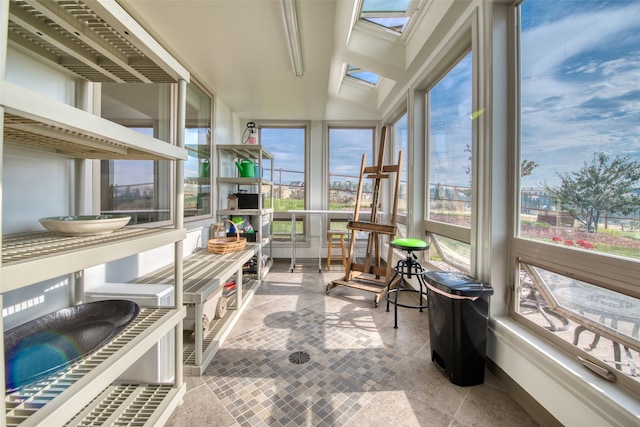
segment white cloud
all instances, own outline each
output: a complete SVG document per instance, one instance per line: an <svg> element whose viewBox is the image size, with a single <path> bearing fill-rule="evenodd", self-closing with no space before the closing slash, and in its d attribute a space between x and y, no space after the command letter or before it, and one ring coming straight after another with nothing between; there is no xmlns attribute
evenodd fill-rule
<svg viewBox="0 0 640 427"><path fill-rule="evenodd" d="M545 180L554 181L557 172L577 170L599 150L613 154L624 153L640 159L640 148L637 143L640 132L640 99L634 100L629 95L640 88L640 49L616 59L604 60L593 57L593 48L608 43L632 29L639 30L640 3L633 3L625 8L586 13L538 26L522 34L523 58L522 65L523 133L526 143L523 149L523 158L537 161L540 165L531 176L523 180L523 185L532 186ZM575 58L582 58L583 62L570 65ZM607 80L593 80L598 76L604 76Z"/></svg>

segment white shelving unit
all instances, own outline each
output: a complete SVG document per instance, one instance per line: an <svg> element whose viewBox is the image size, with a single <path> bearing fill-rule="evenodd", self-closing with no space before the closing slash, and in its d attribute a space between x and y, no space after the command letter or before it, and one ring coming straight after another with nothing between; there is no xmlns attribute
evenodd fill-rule
<svg viewBox="0 0 640 427"><path fill-rule="evenodd" d="M257 209L223 209L223 199L219 200L219 208L216 213L219 220L228 219L234 216L251 216L252 227L259 233L259 249L256 255L258 260L258 267L257 276L261 279L266 275L273 263L272 257L272 241L271 228L273 217L273 206L274 194L273 181L263 178L266 162L269 176L273 178L273 155L261 145L242 144L218 144L216 148L218 156L218 176L216 180L218 187L218 192L220 199L225 195L221 187L231 185L238 191L249 188L251 193L259 193ZM236 160L240 161L246 158L257 163L259 176L252 178L233 176L224 176L220 171L225 170L223 163ZM263 266L261 261L265 247L269 256L267 264ZM268 200L269 207L265 207L265 200Z"/></svg>
<svg viewBox="0 0 640 427"><path fill-rule="evenodd" d="M142 83L178 83L182 103L189 73L114 1L10 0L0 3L0 122L3 130L0 146L47 152L76 159L147 159L171 161L176 172L176 200L182 198L182 161L188 157L184 148L151 138L94 115L35 93L4 80L7 46L38 57L54 69L73 73L81 80L96 82ZM132 323L112 341L61 372L31 386L6 394L3 379L0 390L5 397L1 404L0 425L151 425L164 423L185 394L181 364L176 363L173 384L161 385L140 384L118 385L113 381L171 330L179 334L186 311L182 304L181 257L176 257L175 269L176 302L174 308L144 308ZM181 208L176 210L174 227L158 229L126 227L109 235L85 237L65 237L47 232L35 232L2 236L2 263L0 269L0 303L5 293L26 288L34 284L173 243L176 254L182 254L182 241L185 237ZM177 340L174 350L177 356L182 353L182 342Z"/></svg>

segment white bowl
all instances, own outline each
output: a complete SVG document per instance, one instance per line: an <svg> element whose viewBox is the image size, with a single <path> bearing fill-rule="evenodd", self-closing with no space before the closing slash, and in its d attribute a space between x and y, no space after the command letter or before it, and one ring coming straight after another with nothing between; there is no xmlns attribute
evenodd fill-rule
<svg viewBox="0 0 640 427"><path fill-rule="evenodd" d="M125 226L131 218L130 216L110 215L91 215L87 216L67 216L43 218L38 220L44 228L50 231L65 235L74 236L83 236L107 234Z"/></svg>

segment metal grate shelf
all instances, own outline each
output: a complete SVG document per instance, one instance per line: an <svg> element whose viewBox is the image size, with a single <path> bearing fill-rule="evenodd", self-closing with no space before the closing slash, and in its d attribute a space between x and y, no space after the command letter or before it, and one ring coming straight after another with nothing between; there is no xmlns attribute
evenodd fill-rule
<svg viewBox="0 0 640 427"><path fill-rule="evenodd" d="M127 228L123 228L106 235L86 236L82 237L66 236L46 231L25 233L3 236L2 253L2 260L3 264L20 261L29 261L39 257L46 256L69 250L79 250L98 245L102 245L121 240L140 237L158 232L158 229Z"/></svg>
<svg viewBox="0 0 640 427"><path fill-rule="evenodd" d="M248 244L246 250L220 255L210 253L205 249L197 250L183 260L183 302L190 304L200 304L206 300L233 274L256 253L258 246L254 244ZM167 266L137 279L131 283L149 284L147 283L174 285L173 266Z"/></svg>
<svg viewBox="0 0 640 427"><path fill-rule="evenodd" d="M185 231L173 229L141 228L126 227L105 235L78 237L71 237L45 231L2 236L2 263L0 289L5 292L45 280L118 259L166 244L177 242L185 237Z"/></svg>
<svg viewBox="0 0 640 427"><path fill-rule="evenodd" d="M220 144L216 146L217 150L231 156L241 158L256 158L260 157L264 159L268 159L272 160L273 156L268 150L261 145L248 145L226 144Z"/></svg>
<svg viewBox="0 0 640 427"><path fill-rule="evenodd" d="M258 251L260 244L252 243L247 245L247 249L222 255L209 253L205 248L197 250L183 260L183 292L185 304L202 304L219 291L223 283L238 272L243 266ZM260 280L251 280L247 286L242 289L242 303L239 307L236 294L230 297L227 304L227 311L223 318L213 320L205 337L202 332L196 331L192 336L184 338L183 351L183 359L184 371L186 375L201 375L204 370L209 363L252 297L260 283ZM174 285L173 268L169 266L136 279L133 283L148 284L163 284ZM202 349L198 355L198 348Z"/></svg>
<svg viewBox="0 0 640 427"><path fill-rule="evenodd" d="M69 427L76 426L103 426L107 425L132 426L155 425L158 417L157 410L169 407L171 402L175 400L179 390L170 385L152 385L124 384L110 386L102 392L100 396L90 403L69 422L64 425Z"/></svg>
<svg viewBox="0 0 640 427"><path fill-rule="evenodd" d="M3 132L5 145L53 153L71 158L100 159L170 160L187 159L187 150L140 133L95 115L28 90L5 80L0 90L3 94L2 103L5 112Z"/></svg>
<svg viewBox="0 0 640 427"><path fill-rule="evenodd" d="M57 68L63 68L87 80L97 82L136 83L172 83L182 79L189 80L188 72L181 66L136 22L115 2L86 2L79 0L11 0L9 11L9 40L16 45L38 54Z"/></svg>
<svg viewBox="0 0 640 427"><path fill-rule="evenodd" d="M122 369L126 368L134 354L142 354L156 342L158 336L163 336L183 318L185 311L168 308L142 308L135 320L120 334L105 346L72 365L68 369L29 386L7 395L5 399L6 413L6 422L8 426L33 422L35 424L49 421L59 415L69 414L69 410L78 411L89 402L94 395L78 392L90 383L96 386L105 383L103 387L108 385L120 372L112 368L117 364L122 365Z"/></svg>
<svg viewBox="0 0 640 427"><path fill-rule="evenodd" d="M96 137L75 132L59 127L47 125L36 121L10 114L5 114L5 124L4 131L5 145L21 148L29 148L41 151L50 152L73 158L82 158L102 160L121 159L152 160L164 160L161 156L134 149L124 144L101 137ZM73 143L79 139L83 139L85 143Z"/></svg>

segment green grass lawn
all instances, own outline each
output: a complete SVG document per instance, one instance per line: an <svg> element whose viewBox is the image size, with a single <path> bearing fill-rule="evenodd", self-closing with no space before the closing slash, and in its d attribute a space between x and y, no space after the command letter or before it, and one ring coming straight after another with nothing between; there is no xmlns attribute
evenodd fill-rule
<svg viewBox="0 0 640 427"><path fill-rule="evenodd" d="M613 244L597 243L595 249L596 252L604 253L612 255L635 259L640 259L640 250L633 248L620 247ZM295 199L273 199L274 212L286 212L290 210L304 210L304 201ZM619 230L603 229L599 233L607 234L613 237L621 237L630 238L636 240L640 239L640 233L634 232L624 232ZM272 230L274 234L291 234L291 224L287 221L274 221ZM351 204L339 203L330 203L329 210L350 210L354 208ZM296 233L300 235L303 231L303 224L301 220L296 225ZM336 224L336 228L341 228L346 227L346 222L344 223ZM551 243L551 239L534 239L538 240ZM549 226L545 222L544 226ZM534 223L533 225L542 225Z"/></svg>

